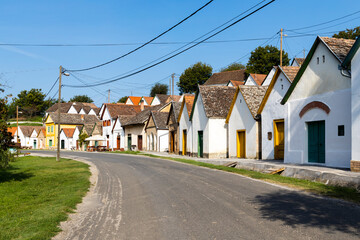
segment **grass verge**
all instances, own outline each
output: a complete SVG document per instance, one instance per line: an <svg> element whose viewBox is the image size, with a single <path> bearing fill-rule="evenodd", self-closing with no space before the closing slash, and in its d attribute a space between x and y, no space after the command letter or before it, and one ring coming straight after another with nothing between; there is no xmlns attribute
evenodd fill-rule
<svg viewBox="0 0 360 240"><path fill-rule="evenodd" d="M180 158L166 157L149 154L138 152L133 152L129 154L134 154L163 159L175 161L194 165L198 166L230 172L240 174L251 178L258 179L269 182L278 184L312 193L335 198L341 199L353 202L359 204L360 202L360 192L353 188L326 185L322 183L282 176L280 175L272 175L264 173L242 169L228 167L220 165L216 165L208 163L198 162L198 161ZM128 154L128 151L124 152L116 152L119 153L123 153Z"/></svg>
<svg viewBox="0 0 360 240"><path fill-rule="evenodd" d="M63 159L59 162L55 162L55 158L47 157L33 157L30 156L18 158L15 162L11 162L11 167L5 170L0 170L0 239L49 239L55 235L60 231L58 226L60 222L67 219L67 214L73 211L77 204L81 202L82 198L87 192L90 185L89 179L90 173L88 165L73 160Z"/></svg>
<svg viewBox="0 0 360 240"><path fill-rule="evenodd" d="M42 124L38 123L19 123L19 126L42 126ZM11 123L9 127L15 127L18 125L15 123L12 124Z"/></svg>

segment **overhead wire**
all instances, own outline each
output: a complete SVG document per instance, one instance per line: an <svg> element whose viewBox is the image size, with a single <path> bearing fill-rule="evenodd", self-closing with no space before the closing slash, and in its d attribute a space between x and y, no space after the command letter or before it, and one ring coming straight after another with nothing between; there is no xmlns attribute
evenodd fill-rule
<svg viewBox="0 0 360 240"><path fill-rule="evenodd" d="M147 67L127 75L100 83L94 84L90 84L86 87L95 86L97 86L106 84L120 80L137 74L156 66L173 58L187 51L213 37L233 26L262 9L275 1L276 0L271 0L271 1L265 4L253 11L241 18L237 20L229 25L218 31L206 38L197 43L196 43L189 47L173 55L158 62ZM85 86L69 85L65 85L68 87L83 87Z"/></svg>
<svg viewBox="0 0 360 240"><path fill-rule="evenodd" d="M59 79L59 77L58 77L50 89L45 96L44 99L47 97L54 87L58 81Z"/></svg>
<svg viewBox="0 0 360 240"><path fill-rule="evenodd" d="M211 0L209 1L194 12L189 15L183 19L179 22L160 34L150 40L138 47L118 57L104 63L96 65L95 66L81 69L72 69L74 70L68 69L67 71L75 72L84 71L85 71L101 67L116 61L129 55L135 52L164 35L184 22L196 14L207 6L215 0Z"/></svg>

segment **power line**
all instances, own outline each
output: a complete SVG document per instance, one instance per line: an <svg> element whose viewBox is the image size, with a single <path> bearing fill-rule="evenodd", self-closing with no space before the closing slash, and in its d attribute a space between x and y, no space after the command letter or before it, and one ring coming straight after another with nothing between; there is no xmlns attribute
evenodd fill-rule
<svg viewBox="0 0 360 240"><path fill-rule="evenodd" d="M58 77L48 92L45 96L44 99L45 99L54 87L58 81L59 79L59 77Z"/></svg>
<svg viewBox="0 0 360 240"><path fill-rule="evenodd" d="M92 87L106 84L120 80L137 74L156 66L173 58L189 50L207 40L215 36L233 26L262 9L275 1L276 0L271 0L271 1L263 5L245 16L236 21L222 29L213 34L201 41L177 53L169 57L150 66L135 72L122 77L117 78L100 83L87 85L86 87ZM83 87L85 86L69 85L65 85L68 87Z"/></svg>
<svg viewBox="0 0 360 240"><path fill-rule="evenodd" d="M197 41L208 35L212 33L229 23L236 19L255 8L261 4L262 3L266 1L267 0L263 0L261 1L245 11L234 17L210 31L202 35L189 43L170 52L148 63L131 70L119 75L115 76L111 78L100 80L102 81L95 82L92 84L96 84L100 83L125 76L138 70L146 67L151 65L151 64L155 63L160 60L177 52L192 44L199 44L205 42L208 38L201 41Z"/></svg>
<svg viewBox="0 0 360 240"><path fill-rule="evenodd" d="M350 14L337 18L332 20L321 23L308 26L299 28L293 29L288 30L288 31L293 30L293 31L305 29L311 28L322 25L330 23L335 21L340 20L347 17L354 15L360 12L360 10L355 12L354 12Z"/></svg>
<svg viewBox="0 0 360 240"><path fill-rule="evenodd" d="M215 0L210 0L210 1L182 20L176 24L160 34L147 42L129 52L121 56L106 62L95 66L81 69L70 70L66 70L69 71L76 72L81 71L85 71L101 67L102 66L109 64L118 60L122 58L131 54L140 49L159 38L170 31L178 26L193 16L207 6Z"/></svg>

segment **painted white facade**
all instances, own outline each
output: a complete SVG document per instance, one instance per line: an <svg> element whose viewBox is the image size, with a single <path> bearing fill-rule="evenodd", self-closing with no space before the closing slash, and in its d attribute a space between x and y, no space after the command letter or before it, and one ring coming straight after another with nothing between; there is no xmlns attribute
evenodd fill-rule
<svg viewBox="0 0 360 240"><path fill-rule="evenodd" d="M22 131L21 128L21 126L19 126L18 129L18 138L20 141L21 147L28 147L32 146L30 141L30 137L25 136Z"/></svg>
<svg viewBox="0 0 360 240"><path fill-rule="evenodd" d="M67 113L72 114L78 114L78 113L74 106L72 105L69 109Z"/></svg>
<svg viewBox="0 0 360 240"><path fill-rule="evenodd" d="M333 55L324 44L320 41L309 63L297 85L286 103L287 107L287 116L285 120L285 124L287 144L285 144L285 163L309 164L308 159L308 122L317 121L325 121L325 163L316 163L316 164L325 166L349 168L351 156L351 118L349 117L351 113L351 100L350 79L342 75L338 67L340 63ZM323 103L330 108L329 114L318 108L314 108L308 111L301 117L299 115L300 112L309 102L318 101ZM338 136L338 126L342 125L345 127L345 136Z"/></svg>
<svg viewBox="0 0 360 240"><path fill-rule="evenodd" d="M262 84L262 86L266 86L270 85L270 83L276 71L276 68L273 67L268 74Z"/></svg>
<svg viewBox="0 0 360 240"><path fill-rule="evenodd" d="M352 59L351 64L351 106L352 126L351 124L352 132L352 153L351 160L355 160L360 161L360 133L359 135L360 129L360 50L358 50Z"/></svg>
<svg viewBox="0 0 360 240"><path fill-rule="evenodd" d="M110 150L117 147L116 144L114 145L112 129L113 129L113 125L115 124L115 119L112 119L110 114L108 110L109 109L105 107L102 119L103 122L106 121L110 120L110 125L105 127L103 123L102 128L102 136L106 139L105 144L103 141L104 146L108 146Z"/></svg>
<svg viewBox="0 0 360 240"><path fill-rule="evenodd" d="M183 149L183 134L185 129L187 134L186 140L187 142L186 147L186 151L185 156L187 153L191 153L193 152L192 147L192 124L190 121L186 104L184 104L184 107L181 114L179 124L179 149L182 153Z"/></svg>
<svg viewBox="0 0 360 240"><path fill-rule="evenodd" d="M163 152L168 151L169 143L169 138L168 140L169 135L169 131L167 130L157 130L157 138L156 143L157 147L156 149L161 152Z"/></svg>
<svg viewBox="0 0 360 240"><path fill-rule="evenodd" d="M120 137L120 148L125 148L125 132L123 128L118 117L115 121L115 125L112 132L112 144L113 148L117 148L117 139L119 135Z"/></svg>
<svg viewBox="0 0 360 240"><path fill-rule="evenodd" d="M159 105L161 103L158 97L156 96L155 96L152 101L151 104L151 106Z"/></svg>
<svg viewBox="0 0 360 240"><path fill-rule="evenodd" d="M125 129L125 142L124 140L125 146L125 150L128 150L130 146L128 146L128 141L129 135L131 138L131 145L135 146L136 150L137 148L138 140L138 136L141 135L142 137L143 142L142 143L143 150L146 150L146 142L145 125L142 125L138 124L140 125L136 125L126 126Z"/></svg>
<svg viewBox="0 0 360 240"><path fill-rule="evenodd" d="M37 139L38 132L34 129L31 134L29 140L29 146L33 147L31 148L33 149L37 149L38 147L38 137Z"/></svg>
<svg viewBox="0 0 360 240"><path fill-rule="evenodd" d="M253 159L257 158L258 141L257 138L258 128L257 123L253 117L244 99L243 95L239 92L232 110L229 120L228 124L229 132L228 136L229 148L229 157L237 157L237 130L245 130L245 139L246 143L245 146L246 158L253 158Z"/></svg>
<svg viewBox="0 0 360 240"><path fill-rule="evenodd" d="M91 109L88 114L89 115L96 115L96 112L92 109Z"/></svg>
<svg viewBox="0 0 360 240"><path fill-rule="evenodd" d="M61 142L64 141L64 148L62 149L69 150L75 150L76 148L76 143L79 138L79 134L80 134L78 127L77 129L76 127L74 133L72 137L67 137L62 129L60 133L60 148L61 146Z"/></svg>
<svg viewBox="0 0 360 240"><path fill-rule="evenodd" d="M65 134L63 130L61 130L60 135L60 148L67 150L70 150L70 141ZM62 145L61 145L64 140L64 148L62 148Z"/></svg>
<svg viewBox="0 0 360 240"><path fill-rule="evenodd" d="M277 79L273 79L276 81L270 93L266 103L261 113L262 147L262 159L274 159L274 120L286 119L286 107L280 103L287 91L291 84L287 79L287 77L281 71ZM270 141L268 138L268 132L272 132L272 137ZM286 129L284 129L285 133L286 135Z"/></svg>
<svg viewBox="0 0 360 240"><path fill-rule="evenodd" d="M246 80L245 84L243 85L256 86L257 86L257 84L251 75L250 74Z"/></svg>
<svg viewBox="0 0 360 240"><path fill-rule="evenodd" d="M134 105L130 98L128 97L125 103L125 104L130 105Z"/></svg>
<svg viewBox="0 0 360 240"><path fill-rule="evenodd" d="M203 157L208 158L227 158L227 127L225 123L225 119L207 118L204 108L202 99L201 94L199 94L196 101L193 114L192 121L192 132L191 130L192 139L191 143L192 143L191 151L193 156L198 156L198 146L199 142L198 139L198 135L199 131L203 131Z"/></svg>

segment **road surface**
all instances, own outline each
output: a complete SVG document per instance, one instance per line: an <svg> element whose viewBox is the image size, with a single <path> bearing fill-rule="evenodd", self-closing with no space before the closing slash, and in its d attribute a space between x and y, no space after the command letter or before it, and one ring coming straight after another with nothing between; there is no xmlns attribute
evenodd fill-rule
<svg viewBox="0 0 360 240"><path fill-rule="evenodd" d="M360 207L347 202L314 196L293 190L229 173L166 160L121 154L74 152L63 152L62 157L84 159L95 164L98 169L98 181L91 196L87 200L87 205L76 214L78 218L70 223L71 227L64 232L60 239L222 239L360 239ZM37 153L55 155L55 152L38 151Z"/></svg>

